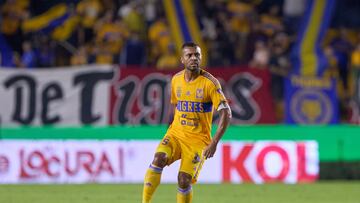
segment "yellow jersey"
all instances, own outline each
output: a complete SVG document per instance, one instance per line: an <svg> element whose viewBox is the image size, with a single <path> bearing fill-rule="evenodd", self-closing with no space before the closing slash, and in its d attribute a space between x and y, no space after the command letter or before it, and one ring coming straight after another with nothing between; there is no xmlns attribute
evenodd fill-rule
<svg viewBox="0 0 360 203"><path fill-rule="evenodd" d="M173 76L171 83L171 104L176 105L174 119L166 134L171 134L184 142L191 144L196 144L206 145L210 143L211 139L211 129L213 113L213 110L218 108L219 104L224 101L226 103L226 99L222 91L221 86L217 79L209 73L201 69L200 74L195 80L188 82L185 81L185 70L181 71Z"/></svg>

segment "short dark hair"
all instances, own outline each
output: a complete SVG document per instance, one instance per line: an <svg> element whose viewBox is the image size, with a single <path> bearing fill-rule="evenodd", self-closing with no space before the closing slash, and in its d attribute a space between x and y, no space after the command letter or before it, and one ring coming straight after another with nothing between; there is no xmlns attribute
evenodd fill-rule
<svg viewBox="0 0 360 203"><path fill-rule="evenodd" d="M182 49L184 49L186 47L201 47L199 45L193 42L186 42L182 45Z"/></svg>

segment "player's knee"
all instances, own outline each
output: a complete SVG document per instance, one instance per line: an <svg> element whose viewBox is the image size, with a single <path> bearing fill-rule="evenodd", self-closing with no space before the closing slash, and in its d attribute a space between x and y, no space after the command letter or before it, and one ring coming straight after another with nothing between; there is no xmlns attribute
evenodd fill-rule
<svg viewBox="0 0 360 203"><path fill-rule="evenodd" d="M179 172L178 179L178 186L183 189L184 189L188 188L191 184L192 176L189 174L183 172Z"/></svg>
<svg viewBox="0 0 360 203"><path fill-rule="evenodd" d="M152 163L154 165L158 167L161 167L162 168L166 166L167 160L167 155L164 153L156 153L154 157L154 159Z"/></svg>

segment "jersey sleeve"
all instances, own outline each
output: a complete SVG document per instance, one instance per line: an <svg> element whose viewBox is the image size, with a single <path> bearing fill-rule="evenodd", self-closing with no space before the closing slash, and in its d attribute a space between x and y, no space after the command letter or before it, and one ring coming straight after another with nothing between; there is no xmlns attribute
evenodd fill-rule
<svg viewBox="0 0 360 203"><path fill-rule="evenodd" d="M171 90L170 103L173 104L177 104L176 91L175 83L175 79L173 78L172 77L171 84Z"/></svg>
<svg viewBox="0 0 360 203"><path fill-rule="evenodd" d="M210 95L213 105L215 109L219 109L218 108L221 102L227 102L227 101L223 93L220 83L219 83L217 79L215 82L210 85Z"/></svg>

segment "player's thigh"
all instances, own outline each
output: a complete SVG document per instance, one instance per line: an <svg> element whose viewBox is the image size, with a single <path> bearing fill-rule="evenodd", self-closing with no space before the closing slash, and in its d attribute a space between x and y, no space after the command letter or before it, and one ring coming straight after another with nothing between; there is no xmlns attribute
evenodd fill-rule
<svg viewBox="0 0 360 203"><path fill-rule="evenodd" d="M202 155L202 152L204 148L204 146L190 146L182 143L181 148L182 146L181 159L180 170L178 171L184 172L192 176L192 182L195 183L199 174L201 170L204 159Z"/></svg>
<svg viewBox="0 0 360 203"><path fill-rule="evenodd" d="M166 154L167 164L168 165L172 164L175 161L179 159L180 159L181 152L181 148L176 138L171 135L165 135L164 137L159 144L156 150L156 153L164 153Z"/></svg>

